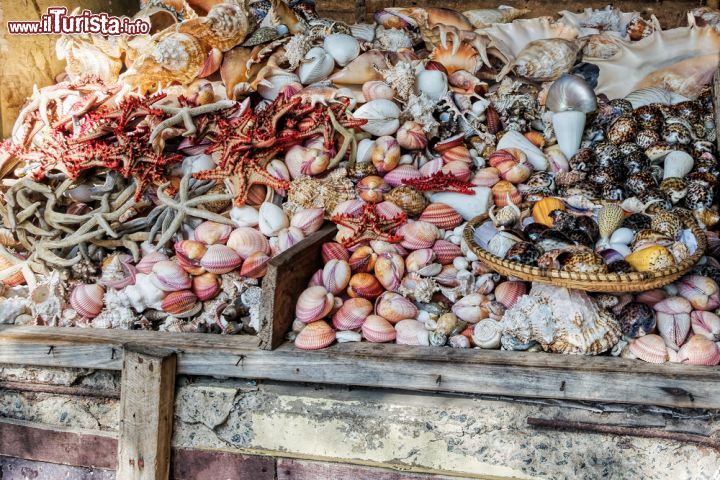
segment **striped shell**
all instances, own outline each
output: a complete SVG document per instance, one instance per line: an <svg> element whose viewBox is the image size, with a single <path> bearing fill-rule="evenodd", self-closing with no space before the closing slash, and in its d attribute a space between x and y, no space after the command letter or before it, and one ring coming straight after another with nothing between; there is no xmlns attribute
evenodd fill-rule
<svg viewBox="0 0 720 480"><path fill-rule="evenodd" d="M448 205L440 203L433 203L428 205L420 216L418 220L430 223L441 229L453 229L458 226L463 222L462 216L454 209Z"/></svg>
<svg viewBox="0 0 720 480"><path fill-rule="evenodd" d="M309 209L305 209L295 212L290 221L290 226L299 228L303 233L306 236L319 230L324 221L324 209L318 208L313 208Z"/></svg>
<svg viewBox="0 0 720 480"><path fill-rule="evenodd" d="M262 252L266 254L270 254L270 246L266 237L260 232L250 227L239 227L232 232L227 242L227 246L236 251L242 259L245 259L254 253L258 252Z"/></svg>
<svg viewBox="0 0 720 480"><path fill-rule="evenodd" d="M396 232L404 238L400 243L402 246L410 250L415 250L425 248L431 248L434 244L436 240L440 238L440 233L437 227L430 223L422 221L417 221L402 225Z"/></svg>
<svg viewBox="0 0 720 480"><path fill-rule="evenodd" d="M716 343L700 335L695 335L688 340L680 349L677 356L677 361L681 363L696 365L705 365L710 366L720 364L720 351Z"/></svg>
<svg viewBox="0 0 720 480"><path fill-rule="evenodd" d="M139 273L148 274L152 273L153 266L158 262L170 260L164 253L158 252L151 252L141 258L137 264L135 268Z"/></svg>
<svg viewBox="0 0 720 480"><path fill-rule="evenodd" d="M429 345L428 332L422 323L416 320L408 319L399 321L395 326L396 334L396 343L402 345L411 345L415 346L422 345Z"/></svg>
<svg viewBox="0 0 720 480"><path fill-rule="evenodd" d="M336 242L327 242L323 243L321 251L322 255L323 262L326 263L331 259L335 259L348 261L350 257L350 253L345 247L340 244Z"/></svg>
<svg viewBox="0 0 720 480"><path fill-rule="evenodd" d="M381 316L390 322L394 324L402 320L409 319L415 319L418 314L418 309L411 301L399 294L392 292L385 292L376 300L375 307L375 313Z"/></svg>
<svg viewBox="0 0 720 480"><path fill-rule="evenodd" d="M161 290L168 292L183 290L190 288L191 284L191 280L188 274L178 263L171 261L160 261L153 266L152 273L150 277L152 283Z"/></svg>
<svg viewBox="0 0 720 480"><path fill-rule="evenodd" d="M268 255L263 252L255 252L245 259L240 270L240 275L247 278L261 278L267 273L268 265L270 258Z"/></svg>
<svg viewBox="0 0 720 480"><path fill-rule="evenodd" d="M348 262L353 273L365 273L372 272L377 259L377 254L368 246L361 246L350 255Z"/></svg>
<svg viewBox="0 0 720 480"><path fill-rule="evenodd" d="M424 195L408 185L401 185L392 189L384 198L394 203L411 216L415 216L420 215L427 205L428 203Z"/></svg>
<svg viewBox="0 0 720 480"><path fill-rule="evenodd" d="M694 309L706 311L713 310L720 307L720 294L718 284L711 278L699 275L689 275L680 279L676 284L679 295L688 300Z"/></svg>
<svg viewBox="0 0 720 480"><path fill-rule="evenodd" d="M369 273L356 273L351 278L347 289L347 293L351 298L360 297L372 300L381 295L383 291L383 287L375 276Z"/></svg>
<svg viewBox="0 0 720 480"><path fill-rule="evenodd" d="M176 317L180 318L186 313L192 310L198 302L198 298L195 293L189 290L182 290L169 293L163 300L161 304L162 310Z"/></svg>
<svg viewBox="0 0 720 480"><path fill-rule="evenodd" d="M460 246L448 241L440 239L436 241L432 248L436 256L436 261L442 265L447 265L452 263L455 258L462 257L462 251Z"/></svg>
<svg viewBox="0 0 720 480"><path fill-rule="evenodd" d="M392 187L403 185L403 180L421 178L423 175L418 169L411 165L399 165L399 166L386 174L383 178L384 181Z"/></svg>
<svg viewBox="0 0 720 480"><path fill-rule="evenodd" d="M703 336L713 341L717 341L720 340L720 318L715 313L704 311L694 311L690 313L691 321L691 327L694 334Z"/></svg>
<svg viewBox="0 0 720 480"><path fill-rule="evenodd" d="M405 258L406 272L419 272L427 267L435 261L435 254L431 248L424 248L422 249L414 250Z"/></svg>
<svg viewBox="0 0 720 480"><path fill-rule="evenodd" d="M392 324L382 317L377 315L369 315L365 320L361 328L363 337L370 342L375 343L384 343L393 341L396 337L396 331Z"/></svg>
<svg viewBox="0 0 720 480"><path fill-rule="evenodd" d="M307 350L315 350L324 348L330 345L335 341L336 337L335 331L324 321L315 321L307 325L300 331L295 339L295 346L300 349Z"/></svg>
<svg viewBox="0 0 720 480"><path fill-rule="evenodd" d="M216 274L207 272L201 275L193 277L192 282L192 290L200 301L206 301L211 299L218 295L220 291L220 280Z"/></svg>
<svg viewBox="0 0 720 480"><path fill-rule="evenodd" d="M522 201L522 195L514 184L506 180L501 180L493 185L491 190L494 202L497 207L503 207L512 204L519 205Z"/></svg>
<svg viewBox="0 0 720 480"><path fill-rule="evenodd" d="M349 282L351 277L351 268L347 261L332 259L323 267L322 280L323 284L328 291L334 295L338 295L347 288Z"/></svg>
<svg viewBox="0 0 720 480"><path fill-rule="evenodd" d="M374 273L381 285L388 291L395 291L399 288L402 278L405 273L405 263L402 257L396 253L386 252L379 255L375 264Z"/></svg>
<svg viewBox="0 0 720 480"><path fill-rule="evenodd" d="M527 288L525 283L520 281L507 281L497 285L494 292L496 300L502 304L508 309L513 307L520 298L527 293Z"/></svg>
<svg viewBox="0 0 720 480"><path fill-rule="evenodd" d="M637 358L650 363L663 363L668 361L668 352L663 339L659 336L654 334L650 334L632 340L629 345L630 352Z"/></svg>
<svg viewBox="0 0 720 480"><path fill-rule="evenodd" d="M330 293L322 286L312 286L303 291L300 295L297 301L295 313L297 319L305 323L310 323L321 319L330 313L334 305L334 296Z"/></svg>
<svg viewBox="0 0 720 480"><path fill-rule="evenodd" d="M200 264L201 260L207 251L207 246L202 242L194 240L181 240L175 243L174 248L177 262L189 273L193 275L198 275L204 273L204 269Z"/></svg>
<svg viewBox="0 0 720 480"><path fill-rule="evenodd" d="M689 334L691 322L690 315L686 313L671 314L658 312L656 315L657 328L658 332L665 342L668 347L676 351L679 349Z"/></svg>
<svg viewBox="0 0 720 480"><path fill-rule="evenodd" d="M373 311L373 305L369 300L362 298L349 298L343 304L333 316L333 324L336 329L341 331L346 330L355 330L360 328L365 320Z"/></svg>
<svg viewBox="0 0 720 480"><path fill-rule="evenodd" d="M196 228L193 233L194 239L207 245L218 244L225 244L228 240L233 230L232 226L210 221L205 221Z"/></svg>
<svg viewBox="0 0 720 480"><path fill-rule="evenodd" d="M485 349L498 349L500 346L500 342L502 334L502 326L500 322L492 319L485 319L480 321L473 327L472 334L473 343L478 347Z"/></svg>
<svg viewBox="0 0 720 480"><path fill-rule="evenodd" d="M104 290L99 284L81 284L74 288L70 296L70 304L75 311L84 318L93 318L100 314L103 308Z"/></svg>
<svg viewBox="0 0 720 480"><path fill-rule="evenodd" d="M220 244L213 244L208 247L207 252L203 256L200 263L205 270L211 273L221 274L228 273L236 269L242 265L243 260L237 252L228 246Z"/></svg>

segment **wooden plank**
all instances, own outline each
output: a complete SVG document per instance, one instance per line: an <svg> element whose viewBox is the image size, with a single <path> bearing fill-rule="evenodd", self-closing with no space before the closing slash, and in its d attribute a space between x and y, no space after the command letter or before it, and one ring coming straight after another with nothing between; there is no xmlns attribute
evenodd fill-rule
<svg viewBox="0 0 720 480"><path fill-rule="evenodd" d="M120 406L120 420L117 455L118 461L118 478L130 480L165 480L169 478L170 458L176 366L176 357L174 351L129 345L125 348L123 364Z"/></svg>
<svg viewBox="0 0 720 480"><path fill-rule="evenodd" d="M282 458L277 458L277 480L339 480L352 479L375 480L459 480L467 477L404 472L360 465L321 462Z"/></svg>
<svg viewBox="0 0 720 480"><path fill-rule="evenodd" d="M21 392L40 393L45 393L55 395L80 396L85 396L103 398L119 399L120 395L118 390L107 390L89 387L54 385L39 383L4 381L0 381L0 391L5 390Z"/></svg>
<svg viewBox="0 0 720 480"><path fill-rule="evenodd" d="M96 469L92 469L84 467L76 467L9 457L0 457L0 479L5 480L56 480L61 479L84 480L115 480L115 472L110 470Z"/></svg>
<svg viewBox="0 0 720 480"><path fill-rule="evenodd" d="M275 480L275 460L271 457L241 454L232 452L176 448L173 449L172 472L171 479L176 480L216 479L251 480Z"/></svg>
<svg viewBox="0 0 720 480"><path fill-rule="evenodd" d="M274 258L270 261L268 271L263 280L261 330L258 336L260 341L260 348L270 350L275 348L281 344L294 319L295 303L299 295L305 288L309 279L321 263L321 248L323 243L331 240L337 230L334 224L328 224L299 243Z"/></svg>
<svg viewBox="0 0 720 480"><path fill-rule="evenodd" d="M1 419L0 424L0 455L15 457L31 460L66 465L115 470L116 464L116 440L114 434L105 432L84 429L81 431L74 429L55 426L50 427L35 423L6 419Z"/></svg>

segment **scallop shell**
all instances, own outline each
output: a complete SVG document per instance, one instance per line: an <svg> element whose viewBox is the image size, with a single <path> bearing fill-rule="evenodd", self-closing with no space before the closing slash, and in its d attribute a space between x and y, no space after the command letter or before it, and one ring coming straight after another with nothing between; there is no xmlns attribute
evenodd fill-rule
<svg viewBox="0 0 720 480"><path fill-rule="evenodd" d="M502 334L502 326L500 322L490 319L482 319L473 327L472 334L472 338L473 342L477 347L485 349L498 349L500 346L500 342Z"/></svg>
<svg viewBox="0 0 720 480"><path fill-rule="evenodd" d="M423 175L418 169L411 165L399 165L398 167L389 172L384 175L383 180L392 187L402 186L404 180L419 178L421 178Z"/></svg>
<svg viewBox="0 0 720 480"><path fill-rule="evenodd" d="M357 273L351 277L347 291L348 295L353 298L358 297L365 298L372 300L376 298L382 294L383 288L377 278L371 274L367 273Z"/></svg>
<svg viewBox="0 0 720 480"><path fill-rule="evenodd" d="M503 304L507 309L512 308L519 299L521 297L527 293L527 288L524 282L518 281L507 281L497 285L494 292L496 300Z"/></svg>
<svg viewBox="0 0 720 480"><path fill-rule="evenodd" d="M402 320L409 319L415 319L418 314L418 309L410 300L394 292L385 292L376 300L375 313L381 316L390 322L394 324Z"/></svg>
<svg viewBox="0 0 720 480"><path fill-rule="evenodd" d="M163 300L161 306L162 310L178 318L182 318L194 309L198 301L198 297L191 290L182 290L169 293Z"/></svg>
<svg viewBox="0 0 720 480"><path fill-rule="evenodd" d="M360 328L365 320L373 311L373 305L369 300L362 298L349 298L343 304L333 316L333 324L336 329L341 330L355 330Z"/></svg>
<svg viewBox="0 0 720 480"><path fill-rule="evenodd" d="M104 302L104 297L105 293L103 287L97 284L82 284L75 287L71 293L69 301L73 309L81 316L85 318L93 318L100 314L103 308Z"/></svg>
<svg viewBox="0 0 720 480"><path fill-rule="evenodd" d="M373 343L384 343L393 341L396 337L396 331L392 324L382 317L377 315L369 315L365 320L362 326L362 334L365 339Z"/></svg>
<svg viewBox="0 0 720 480"><path fill-rule="evenodd" d="M325 321L314 321L305 326L298 334L294 343L297 348L305 350L315 350L324 348L332 344L336 338L336 333Z"/></svg>
<svg viewBox="0 0 720 480"><path fill-rule="evenodd" d="M383 287L389 291L395 291L400 287L400 283L405 273L405 263L402 257L396 253L386 252L379 255L375 264L375 276Z"/></svg>
<svg viewBox="0 0 720 480"><path fill-rule="evenodd" d="M216 274L210 273L209 272L192 278L192 290L200 301L204 302L213 298L218 295L221 289L220 286L220 280Z"/></svg>
<svg viewBox="0 0 720 480"><path fill-rule="evenodd" d="M365 119L369 121L360 128L371 134L379 137L381 136L394 134L400 126L399 118L401 111L399 107L392 101L385 99L377 99L366 103L353 112L353 118Z"/></svg>
<svg viewBox="0 0 720 480"><path fill-rule="evenodd" d="M152 273L150 278L153 284L158 288L166 292L178 291L187 289L191 287L191 280L188 274L178 263L171 261L159 261L153 266Z"/></svg>
<svg viewBox="0 0 720 480"><path fill-rule="evenodd" d="M243 260L237 252L228 246L220 244L209 245L206 252L201 259L200 264L207 272L218 274L228 273L236 269L242 265Z"/></svg>
<svg viewBox="0 0 720 480"><path fill-rule="evenodd" d="M332 259L324 266L322 277L323 284L328 291L334 295L338 295L347 288L351 275L351 268L347 261Z"/></svg>
<svg viewBox="0 0 720 480"><path fill-rule="evenodd" d="M232 232L227 242L227 246L233 249L239 254L241 258L245 259L254 253L261 252L266 254L270 254L270 247L267 238L257 230L249 227L239 227Z"/></svg>
<svg viewBox="0 0 720 480"><path fill-rule="evenodd" d="M432 249L436 256L435 261L442 265L452 264L455 258L462 257L462 251L460 246L445 240L437 240L433 246Z"/></svg>
<svg viewBox="0 0 720 480"><path fill-rule="evenodd" d="M659 336L654 334L650 334L632 340L629 345L629 349L636 358L651 363L664 363L668 361L668 352L663 339Z"/></svg>
<svg viewBox="0 0 720 480"><path fill-rule="evenodd" d="M196 228L193 233L194 239L207 245L218 244L225 244L228 240L233 230L232 226L210 221L205 221Z"/></svg>
<svg viewBox="0 0 720 480"><path fill-rule="evenodd" d="M400 345L411 345L415 346L422 345L429 345L428 332L423 324L416 320L407 319L399 321L395 326L396 334L396 343Z"/></svg>
<svg viewBox="0 0 720 480"><path fill-rule="evenodd" d="M437 227L431 223L422 221L417 221L402 225L398 230L398 234L403 236L403 239L400 243L402 246L410 250L415 250L425 248L431 248L434 244L436 240L440 238L440 233Z"/></svg>
<svg viewBox="0 0 720 480"><path fill-rule="evenodd" d="M350 254L346 248L340 244L335 242L327 242L322 244L322 258L324 263L327 263L330 259L335 259L348 261L350 257Z"/></svg>
<svg viewBox="0 0 720 480"><path fill-rule="evenodd" d="M270 257L263 252L255 252L245 259L240 270L240 275L247 278L262 278L267 272Z"/></svg>
<svg viewBox="0 0 720 480"><path fill-rule="evenodd" d="M583 44L580 42L567 40L562 38L552 38L533 41L527 44L511 63L507 64L498 75L497 80L501 80L511 72L532 81L545 82L555 80L563 74L568 72L575 62Z"/></svg>
<svg viewBox="0 0 720 480"><path fill-rule="evenodd" d="M694 365L717 365L720 361L720 350L716 343L700 335L695 335L688 340L678 351L677 362Z"/></svg>
<svg viewBox="0 0 720 480"><path fill-rule="evenodd" d="M308 288L302 292L297 300L295 314L297 319L305 323L310 323L321 319L330 313L334 305L334 296L330 293L322 286L314 286Z"/></svg>

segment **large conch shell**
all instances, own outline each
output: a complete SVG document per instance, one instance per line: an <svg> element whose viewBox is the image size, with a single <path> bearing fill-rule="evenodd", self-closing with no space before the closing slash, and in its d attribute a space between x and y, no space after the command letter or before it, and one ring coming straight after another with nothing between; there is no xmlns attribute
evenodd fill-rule
<svg viewBox="0 0 720 480"><path fill-rule="evenodd" d="M628 25L634 18L641 16L639 12L622 12L609 5L602 9L594 9L590 7L586 8L582 13L575 13L566 10L559 12L560 16L559 22L577 28L583 36L604 32L625 37Z"/></svg>
<svg viewBox="0 0 720 480"><path fill-rule="evenodd" d="M710 82L718 67L718 53L720 49L720 33L711 27L698 27L689 13L688 20L689 26L662 31L656 18L651 18L656 26L654 33L636 42L617 40L618 52L610 58L604 59L584 58L587 62L597 65L599 69L598 83L595 89L597 94L605 94L611 99L622 98L635 90L651 87L658 87L694 99L699 95L701 89Z"/></svg>
<svg viewBox="0 0 720 480"><path fill-rule="evenodd" d="M530 9L518 9L511 6L502 5L495 9L476 9L463 12L463 14L472 24L474 28L483 28L494 24L512 22L516 19L530 12Z"/></svg>
<svg viewBox="0 0 720 480"><path fill-rule="evenodd" d="M537 17L539 18L517 20L510 23L500 23L480 30L493 38L496 46L510 58L516 58L532 41L556 38L571 40L578 38L579 34L578 30L574 27L555 22L552 17Z"/></svg>
<svg viewBox="0 0 720 480"><path fill-rule="evenodd" d="M243 1L236 3L224 3L213 6L205 17L200 17L184 21L176 26L177 31L196 37L204 44L224 52L243 42L248 33L255 27L255 17L248 12Z"/></svg>
<svg viewBox="0 0 720 480"><path fill-rule="evenodd" d="M431 7L424 8L416 7L400 8L395 7L384 9L380 14L383 12L399 17L409 23L413 24L418 27L423 27L432 28L437 25L442 25L454 27L463 30L472 30L473 26L469 19L459 12L450 9Z"/></svg>
<svg viewBox="0 0 720 480"><path fill-rule="evenodd" d="M121 58L122 50L118 37L105 37L98 35L63 35L56 42L56 54L59 60L66 60L66 66L65 70L71 80L75 80L84 74L91 74L95 75L107 83L116 83L123 66Z"/></svg>
<svg viewBox="0 0 720 480"><path fill-rule="evenodd" d="M537 40L529 43L518 55L513 62L507 64L499 74L497 80L501 80L511 72L515 73L519 76L532 81L545 82L554 80L570 70L584 44L581 38L573 41L559 38Z"/></svg>

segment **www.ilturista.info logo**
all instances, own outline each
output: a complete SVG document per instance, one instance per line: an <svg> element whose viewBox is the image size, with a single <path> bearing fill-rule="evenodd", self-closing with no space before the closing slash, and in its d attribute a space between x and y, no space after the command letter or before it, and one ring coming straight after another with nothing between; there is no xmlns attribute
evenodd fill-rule
<svg viewBox="0 0 720 480"><path fill-rule="evenodd" d="M7 27L9 34L28 35L51 34L96 34L108 36L128 34L132 35L149 33L151 27L149 22L143 19L132 19L125 17L118 17L110 16L106 13L95 14L88 10L83 11L76 14L69 15L66 7L49 7L39 21L7 21Z"/></svg>

